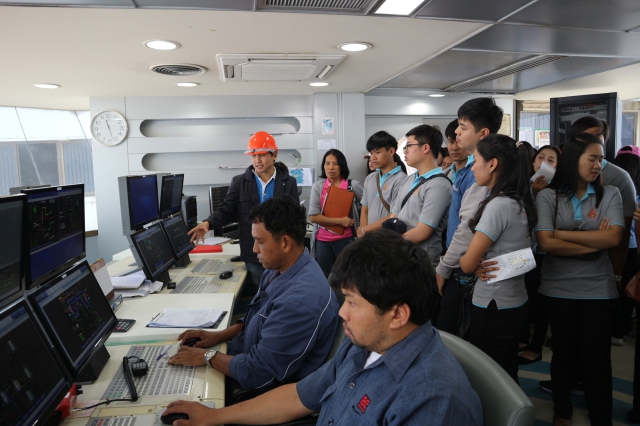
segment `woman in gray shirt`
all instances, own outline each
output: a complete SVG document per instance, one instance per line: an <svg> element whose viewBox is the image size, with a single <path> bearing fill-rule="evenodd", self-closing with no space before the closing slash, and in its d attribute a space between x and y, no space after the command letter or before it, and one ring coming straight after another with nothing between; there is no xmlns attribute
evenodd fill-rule
<svg viewBox="0 0 640 426"><path fill-rule="evenodd" d="M539 220L536 232L539 248L547 254L542 269L542 282L539 292L546 297L553 340L553 355L551 365L551 379L553 383L554 425L568 425L572 416L571 389L576 374L583 378L587 407L592 425L610 425L612 414L612 376L610 352L613 311L616 303L617 293L613 269L607 250L618 246L623 235L624 221L621 195L616 187L602 185L601 173L604 156L600 139L590 134L582 133L570 137L564 147L555 176L548 188L542 190L536 198Z"/></svg>
<svg viewBox="0 0 640 426"><path fill-rule="evenodd" d="M493 134L478 142L475 163L472 169L478 185L489 187L489 195L482 201L475 216L469 224L474 234L466 253L460 260L460 266L465 273L475 273L482 279L475 284L472 302L470 336L470 342L480 348L497 362L517 382L518 365L517 361L519 334L526 315L527 294L524 282L524 274L494 283L487 282L488 277L484 272L487 265L482 264L483 260L531 247L531 231L538 220L530 188L529 177L530 158L525 146L504 135Z"/></svg>

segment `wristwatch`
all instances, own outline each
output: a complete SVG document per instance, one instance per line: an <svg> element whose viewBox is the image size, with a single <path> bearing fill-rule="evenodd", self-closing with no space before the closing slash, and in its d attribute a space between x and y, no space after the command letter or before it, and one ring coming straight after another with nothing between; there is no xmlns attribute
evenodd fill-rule
<svg viewBox="0 0 640 426"><path fill-rule="evenodd" d="M218 351L214 349L209 349L204 355L205 360L208 366L211 366L210 361L218 352Z"/></svg>

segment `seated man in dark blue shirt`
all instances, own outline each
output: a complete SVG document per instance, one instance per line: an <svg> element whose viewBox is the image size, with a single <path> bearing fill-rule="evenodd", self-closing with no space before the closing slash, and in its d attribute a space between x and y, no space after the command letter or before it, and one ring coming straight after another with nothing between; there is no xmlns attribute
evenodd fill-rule
<svg viewBox="0 0 640 426"><path fill-rule="evenodd" d="M483 422L483 413L479 397L472 388L461 367L445 347L438 332L428 321L437 305L437 288L434 272L425 251L392 231L380 230L366 235L345 248L332 268L331 285L341 290L347 300L339 311L348 340L343 344L334 358L317 371L296 384L288 384L248 401L217 410L205 407L197 403L181 401L170 403L165 413L187 413L190 419L177 424L272 424L285 422L319 411L318 425L451 425L480 426Z"/></svg>
<svg viewBox="0 0 640 426"><path fill-rule="evenodd" d="M199 366L206 364L232 378L244 389L257 388L274 385L278 382L302 379L318 369L326 360L339 325L338 311L339 304L320 267L304 247L304 238L306 231L306 210L288 195L273 197L252 208L247 219L252 222L252 236L255 241L253 250L266 270L262 275L259 290L249 305L244 319L220 332L209 332L202 330L188 330L178 337L183 341L194 337L202 339L192 348L183 345L168 363ZM233 355L204 349L232 339Z"/></svg>

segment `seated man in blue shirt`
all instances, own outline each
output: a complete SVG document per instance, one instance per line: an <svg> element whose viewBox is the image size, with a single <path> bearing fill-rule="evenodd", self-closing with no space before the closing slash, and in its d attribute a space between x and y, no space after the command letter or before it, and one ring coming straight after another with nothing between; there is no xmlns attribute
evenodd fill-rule
<svg viewBox="0 0 640 426"><path fill-rule="evenodd" d="M428 320L436 307L438 291L433 270L426 252L397 234L386 229L367 234L345 248L332 268L331 286L342 291L346 299L340 313L348 340L344 342L335 357L317 371L296 384L287 384L253 399L231 406L216 410L191 402L179 401L169 404L165 413L187 413L190 420L180 420L176 424L272 424L286 422L319 411L318 425L457 425L474 426L483 424L483 413L480 401L459 364L445 347L437 331Z"/></svg>
<svg viewBox="0 0 640 426"><path fill-rule="evenodd" d="M190 338L200 338L193 348L184 346L169 360L169 364L176 364L200 366L206 364L233 379L244 389L264 387L291 380L302 379L318 369L326 360L337 330L339 304L321 269L305 248L306 218L305 209L290 196L284 195L272 198L252 208L247 219L252 222L252 236L255 241L253 250L266 270L262 275L259 290L249 305L246 317L225 330L218 332L209 332L202 330L189 330L180 334L179 339L183 342ZM234 355L203 349L232 339ZM227 386L237 385L227 380Z"/></svg>

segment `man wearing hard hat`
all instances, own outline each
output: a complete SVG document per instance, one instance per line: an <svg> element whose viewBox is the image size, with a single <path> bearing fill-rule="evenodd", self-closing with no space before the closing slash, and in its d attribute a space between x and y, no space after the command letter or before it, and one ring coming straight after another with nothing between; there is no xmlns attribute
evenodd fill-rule
<svg viewBox="0 0 640 426"><path fill-rule="evenodd" d="M244 173L236 176L232 179L226 196L218 210L211 215L199 225L190 231L191 241L204 240L204 236L210 229L221 227L229 223L238 222L241 254L241 259L245 263L250 276L255 286L259 286L261 274L264 270L253 250L254 240L251 234L251 223L247 218L252 207L278 195L287 194L299 202L296 180L290 176L287 167L281 162L276 163L278 148L272 135L264 131L258 131L250 138L245 155L251 156L252 165L248 167Z"/></svg>

